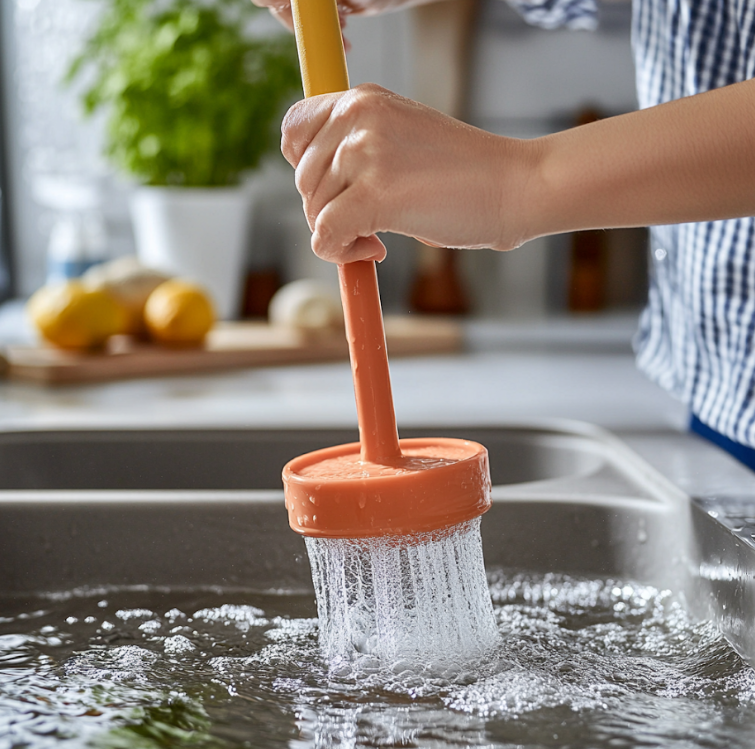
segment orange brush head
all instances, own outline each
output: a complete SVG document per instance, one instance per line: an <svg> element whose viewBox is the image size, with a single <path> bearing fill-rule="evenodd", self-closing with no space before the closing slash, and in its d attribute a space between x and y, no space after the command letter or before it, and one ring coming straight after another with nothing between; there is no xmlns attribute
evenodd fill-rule
<svg viewBox="0 0 755 749"><path fill-rule="evenodd" d="M305 536L353 538L409 534L436 530L470 520L483 514L491 505L490 491L491 487L487 449L478 443L456 439L435 438L400 440L402 456L395 460L378 463L362 460L359 443L336 446L300 456L286 464L283 473L286 502L291 529Z"/></svg>

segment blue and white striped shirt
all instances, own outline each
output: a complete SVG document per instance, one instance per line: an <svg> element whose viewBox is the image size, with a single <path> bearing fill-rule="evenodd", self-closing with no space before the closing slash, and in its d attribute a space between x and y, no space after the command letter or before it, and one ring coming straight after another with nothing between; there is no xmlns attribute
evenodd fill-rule
<svg viewBox="0 0 755 749"><path fill-rule="evenodd" d="M641 318L636 344L638 366L653 380L684 401L703 423L741 444L755 447L755 218L750 218L654 227L650 230L653 264L648 305ZM633 0L632 36L639 104L641 109L755 77L755 0ZM575 28L594 27L597 11L594 0L508 0L529 22L546 27L562 25Z"/></svg>

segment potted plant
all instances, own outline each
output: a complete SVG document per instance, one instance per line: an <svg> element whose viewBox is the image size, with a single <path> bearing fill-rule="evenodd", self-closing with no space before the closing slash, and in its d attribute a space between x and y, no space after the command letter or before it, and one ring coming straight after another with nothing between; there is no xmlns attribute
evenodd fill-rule
<svg viewBox="0 0 755 749"><path fill-rule="evenodd" d="M113 163L141 183L133 194L131 207L138 253L144 263L172 273L190 276L205 284L213 295L221 317L231 317L238 311L249 208L241 175L258 167L263 156L278 145L277 125L285 105L300 87L295 45L289 35L255 35L252 22L259 10L248 0L107 0L98 24L69 69L67 79L87 78L82 97L86 113L107 109L106 152Z"/></svg>

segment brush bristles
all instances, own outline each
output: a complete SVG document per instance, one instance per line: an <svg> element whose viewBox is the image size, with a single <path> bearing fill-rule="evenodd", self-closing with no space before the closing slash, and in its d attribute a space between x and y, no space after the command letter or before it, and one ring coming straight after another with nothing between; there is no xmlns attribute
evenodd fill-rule
<svg viewBox="0 0 755 749"><path fill-rule="evenodd" d="M444 530L407 536L390 536L356 539L306 538L316 593L320 625L320 639L323 655L332 665L366 656L385 666L404 661L410 666L429 665L444 667L474 659L489 651L496 644L498 637L484 567L480 534L480 518Z"/></svg>

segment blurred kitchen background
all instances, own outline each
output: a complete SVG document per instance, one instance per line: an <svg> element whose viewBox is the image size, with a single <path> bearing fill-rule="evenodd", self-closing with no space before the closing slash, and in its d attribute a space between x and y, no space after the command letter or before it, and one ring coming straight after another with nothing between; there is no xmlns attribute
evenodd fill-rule
<svg viewBox="0 0 755 749"><path fill-rule="evenodd" d="M544 30L528 26L501 0L446 0L433 6L349 21L347 35L353 46L348 59L352 84L372 81L445 110L494 133L531 138L596 118L636 108L630 41L630 3L611 3L600 6L600 25L596 31ZM3 298L26 297L46 281L49 257L77 235L91 257L113 258L135 252L128 203L131 184L115 172L102 155L104 116L83 119L78 95L85 80L67 88L60 84L66 69L95 23L103 4L92 0L2 0L2 91L0 173L2 193L0 289ZM465 312L481 318L534 318L583 312L638 310L646 294L647 251L645 230L626 230L544 238L512 253L432 251L405 237L388 237L389 257L379 268L384 306L387 311ZM280 158L269 157L257 174L247 180L251 216L245 266L250 281L246 313L257 314L270 286L308 276L334 281L334 268L312 257L291 170ZM276 23L261 12L258 33L277 33Z"/></svg>

